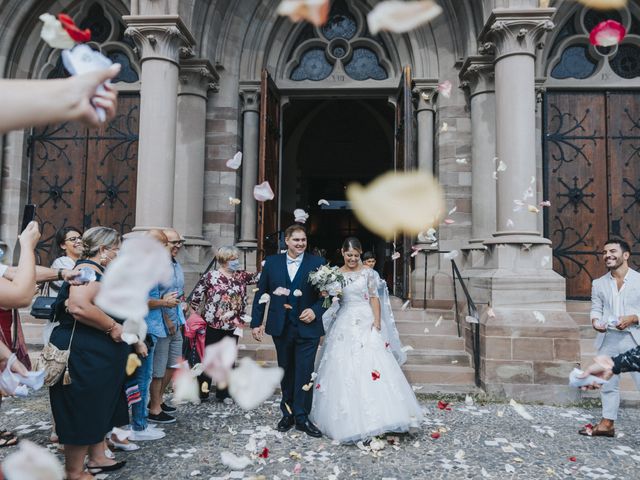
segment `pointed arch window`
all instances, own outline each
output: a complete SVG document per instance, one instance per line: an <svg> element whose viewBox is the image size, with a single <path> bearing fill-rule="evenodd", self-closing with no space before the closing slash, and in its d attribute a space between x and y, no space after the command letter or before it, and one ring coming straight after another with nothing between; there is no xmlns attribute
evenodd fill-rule
<svg viewBox="0 0 640 480"><path fill-rule="evenodd" d="M336 73L343 73L354 80L386 80L392 73L391 62L382 42L368 32L364 15L361 11L357 9L354 2L347 3L343 0L338 0L333 3L327 23L318 29L308 25L301 31L286 67L286 77L295 81L320 81Z"/></svg>
<svg viewBox="0 0 640 480"><path fill-rule="evenodd" d="M637 12L631 11L628 7L620 10L599 11L582 8L576 11L565 23L555 38L551 51L548 67L549 75L552 79L561 80L584 80L594 78L599 75L603 78L615 78L628 80L640 77L640 23L637 16ZM595 47L589 43L589 33L598 23L609 19L614 20L624 25L628 33L621 44L610 47Z"/></svg>

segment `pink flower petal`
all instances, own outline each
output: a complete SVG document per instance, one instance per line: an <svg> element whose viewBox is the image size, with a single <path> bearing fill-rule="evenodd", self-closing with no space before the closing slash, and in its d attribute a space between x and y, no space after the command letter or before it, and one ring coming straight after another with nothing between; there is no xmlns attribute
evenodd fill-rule
<svg viewBox="0 0 640 480"><path fill-rule="evenodd" d="M226 166L229 168L236 170L241 166L242 160L242 152L237 152L232 159L231 159L226 162Z"/></svg>
<svg viewBox="0 0 640 480"><path fill-rule="evenodd" d="M446 79L446 81L439 83L437 87L437 90L442 96L449 99L452 91L452 85L450 81Z"/></svg>
<svg viewBox="0 0 640 480"><path fill-rule="evenodd" d="M444 223L448 225L454 224L455 222L456 221L450 218L446 218L445 220L444 218Z"/></svg>
<svg viewBox="0 0 640 480"><path fill-rule="evenodd" d="M398 252L394 252L391 257L392 260L394 261L400 258L401 256L402 255Z"/></svg>
<svg viewBox="0 0 640 480"><path fill-rule="evenodd" d="M275 196L275 195L268 182L269 181L267 181L255 186L253 191L254 197L257 201L262 202L272 200Z"/></svg>
<svg viewBox="0 0 640 480"><path fill-rule="evenodd" d="M590 43L595 46L600 46L605 47L617 45L622 41L626 33L625 27L615 20L606 20L595 26L591 31L589 37Z"/></svg>
<svg viewBox="0 0 640 480"><path fill-rule="evenodd" d="M318 27L323 25L327 20L329 12L330 4L329 0L282 0L278 7L277 13L282 16L287 16L293 22L307 21Z"/></svg>
<svg viewBox="0 0 640 480"><path fill-rule="evenodd" d="M551 207L551 202L548 200L547 200L540 202L539 206L540 205L542 207Z"/></svg>
<svg viewBox="0 0 640 480"><path fill-rule="evenodd" d="M203 371L215 382L227 382L229 373L237 357L237 349L236 342L230 337L224 337L221 341L208 345L205 349L204 357L202 360Z"/></svg>

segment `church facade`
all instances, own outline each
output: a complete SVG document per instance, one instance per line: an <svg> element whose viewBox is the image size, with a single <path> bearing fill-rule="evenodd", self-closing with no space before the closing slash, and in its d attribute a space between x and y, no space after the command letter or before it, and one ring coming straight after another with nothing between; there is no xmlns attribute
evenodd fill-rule
<svg viewBox="0 0 640 480"><path fill-rule="evenodd" d="M328 23L322 27L292 22L275 14L279 0L119 0L65 1L3 0L0 4L0 67L5 78L59 78L66 75L58 53L39 40L39 14L65 12L93 33L91 45L124 66L115 83L120 95L118 117L98 130L67 123L11 133L3 137L0 238L11 257L24 203L36 203L43 232L39 253L42 264L49 262L52 237L61 226L111 226L123 232L173 226L186 238L184 260L193 281L211 259L211 248L233 244L241 248L246 266L253 269L265 255L278 251L283 229L294 221L293 210L306 209L310 245L335 261L343 237L355 235L377 256L381 271L396 295L419 307L454 298L451 261L444 255L456 250L455 262L478 309L482 385L499 393L530 391L542 398L569 394L563 385L569 370L580 358L583 327L569 307L589 298L591 280L605 273L599 252L608 236L623 236L633 247L635 268L640 264L640 5L634 0L620 11L592 11L573 1L551 1L550 8L539 8L538 0L438 0L444 12L429 24L405 34L369 33L365 17L378 0L333 0ZM406 237L383 240L360 226L343 193L350 182L367 183L385 171L414 169L432 172L444 188L449 216L437 229L437 243ZM629 32L621 45L606 48L589 45L589 30L607 17L621 22ZM258 204L253 197L253 186L267 180L275 192L275 200ZM225 166L238 150L244 155L238 171ZM450 96L437 91L445 80L454 85ZM417 256L409 255L417 244L423 248ZM470 343L474 327L467 325Z"/></svg>

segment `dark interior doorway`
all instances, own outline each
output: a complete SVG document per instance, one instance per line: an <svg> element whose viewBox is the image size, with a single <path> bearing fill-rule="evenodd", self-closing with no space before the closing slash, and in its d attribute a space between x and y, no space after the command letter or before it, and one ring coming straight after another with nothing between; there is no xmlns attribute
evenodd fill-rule
<svg viewBox="0 0 640 480"><path fill-rule="evenodd" d="M381 238L369 231L357 221L346 200L345 193L347 185L354 181L365 185L380 174L393 168L394 144L394 109L385 98L375 99L294 99L283 109L282 164L280 222L283 228L294 221L293 211L297 208L303 208L310 216L307 223L310 250L318 247L332 264L341 265L340 246L346 237L353 235L361 240L364 250L373 251L378 259L377 269L390 282L392 278L392 264L384 265L391 255L390 246ZM316 203L321 199L326 199L331 205L322 207Z"/></svg>

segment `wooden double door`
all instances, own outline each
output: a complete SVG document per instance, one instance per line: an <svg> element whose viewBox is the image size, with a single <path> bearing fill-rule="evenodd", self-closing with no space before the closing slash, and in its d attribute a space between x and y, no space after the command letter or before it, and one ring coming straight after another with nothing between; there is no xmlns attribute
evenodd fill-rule
<svg viewBox="0 0 640 480"><path fill-rule="evenodd" d="M52 260L52 250L56 230L66 226L72 226L82 231L93 226L105 226L114 228L123 234L129 232L134 227L136 192L139 115L139 94L119 94L118 114L112 121L98 128L88 128L76 122L70 122L34 129L28 139L28 153L30 161L29 203L37 204L37 218L41 225L42 236L37 250L41 265L49 265Z"/></svg>
<svg viewBox="0 0 640 480"><path fill-rule="evenodd" d="M552 239L554 252L553 264L555 270L566 278L568 299L589 299L592 280L606 273L600 253L608 237L621 237L629 243L632 251L631 266L636 269L640 267L640 92L618 92L610 91L590 92L558 91L545 94L543 152L544 186L545 198L550 200L552 206L545 210L545 237Z"/></svg>

